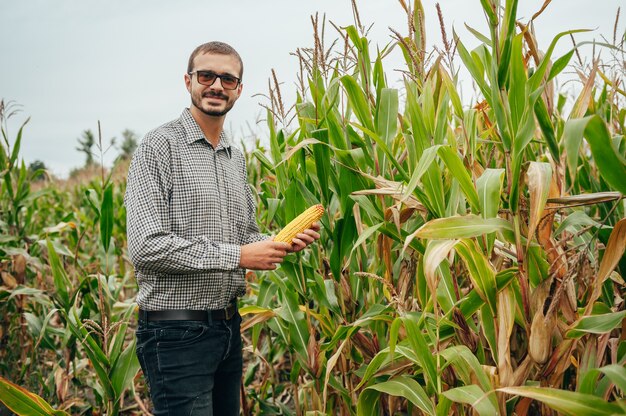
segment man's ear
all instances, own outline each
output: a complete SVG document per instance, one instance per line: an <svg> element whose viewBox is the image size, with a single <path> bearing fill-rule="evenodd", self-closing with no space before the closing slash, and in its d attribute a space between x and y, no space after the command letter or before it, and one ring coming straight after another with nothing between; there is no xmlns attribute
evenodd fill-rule
<svg viewBox="0 0 626 416"><path fill-rule="evenodd" d="M191 77L189 74L185 74L184 76L184 80L187 91L191 93Z"/></svg>

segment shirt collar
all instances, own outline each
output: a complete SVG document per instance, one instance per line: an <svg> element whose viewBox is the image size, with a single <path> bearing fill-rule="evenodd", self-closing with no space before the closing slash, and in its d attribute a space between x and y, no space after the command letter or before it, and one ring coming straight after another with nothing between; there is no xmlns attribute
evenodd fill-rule
<svg viewBox="0 0 626 416"><path fill-rule="evenodd" d="M181 114L180 121L185 131L186 135L185 140L186 144L190 144L200 140L204 141L211 146L213 145L207 140L199 126L191 114L190 109L185 108ZM229 157L231 157L231 144L227 134L223 130L220 134L220 140L217 147L213 150L217 151L222 149L226 151Z"/></svg>

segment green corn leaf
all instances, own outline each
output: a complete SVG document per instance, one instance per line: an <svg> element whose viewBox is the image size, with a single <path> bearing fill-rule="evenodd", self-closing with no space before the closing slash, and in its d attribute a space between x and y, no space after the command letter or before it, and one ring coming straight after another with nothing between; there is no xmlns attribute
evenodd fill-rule
<svg viewBox="0 0 626 416"><path fill-rule="evenodd" d="M421 104L424 122L430 139L433 140L434 144L443 144L436 141L434 137L435 131L435 127L437 116L437 112L438 108L435 103L437 99L436 90L437 92L437 75L433 72L431 76L427 78L427 79L423 86L423 90L419 100Z"/></svg>
<svg viewBox="0 0 626 416"><path fill-rule="evenodd" d="M409 315L405 317L401 318L406 330L409 341L415 354L419 357L427 379L427 384L431 391L438 391L438 376L435 356L431 353L425 338L417 324Z"/></svg>
<svg viewBox="0 0 626 416"><path fill-rule="evenodd" d="M534 106L534 113L547 145L554 160L560 160L560 153L559 146L556 139L556 135L552 121L545 103L543 99L539 97Z"/></svg>
<svg viewBox="0 0 626 416"><path fill-rule="evenodd" d="M380 393L384 393L392 396L403 397L427 415L435 415L436 413L434 404L419 383L413 379L407 376L399 376L384 382L367 387L361 394L357 405L357 415L361 416L371 415Z"/></svg>
<svg viewBox="0 0 626 416"><path fill-rule="evenodd" d="M398 336L400 327L402 323L402 318L398 316L392 323L389 330L389 338L388 342L389 348L389 358L392 362L394 360L394 356L395 350L398 340Z"/></svg>
<svg viewBox="0 0 626 416"><path fill-rule="evenodd" d="M584 135L590 147L595 163L599 170L601 175L606 182L616 190L622 193L622 195L626 195L626 181L623 180L626 178L626 160L614 149L611 137L605 122L600 116L595 115L590 117L584 131Z"/></svg>
<svg viewBox="0 0 626 416"><path fill-rule="evenodd" d="M335 185L337 182L335 171L331 166L331 159L330 150L327 145L312 145L317 176L323 198L321 202L326 206L330 200L332 191L329 185L329 180ZM313 131L313 137L324 143L328 144L328 130L325 129Z"/></svg>
<svg viewBox="0 0 626 416"><path fill-rule="evenodd" d="M468 318L481 308L485 302L474 288L469 293L469 294L462 299L459 304L459 308L465 318ZM497 290L498 292L511 283L519 272L514 268L510 268L501 271L496 274L496 278Z"/></svg>
<svg viewBox="0 0 626 416"><path fill-rule="evenodd" d="M585 32L589 32L589 29L577 29L575 30L570 30L563 32L559 33L554 37L542 59L541 62L529 80L530 91L534 91L538 88L546 73L549 64L557 42L564 36L576 33Z"/></svg>
<svg viewBox="0 0 626 416"><path fill-rule="evenodd" d="M378 304L374 304L358 319L351 324L354 326L362 326L374 322L378 321L391 322L391 317L389 316L390 308L389 306Z"/></svg>
<svg viewBox="0 0 626 416"><path fill-rule="evenodd" d="M496 10L496 7L492 1L493 0L480 0L481 2L482 7L489 21L489 24L494 27L498 25L498 18Z"/></svg>
<svg viewBox="0 0 626 416"><path fill-rule="evenodd" d="M432 206L432 214L436 217L444 217L446 209L445 193L442 174L438 164L431 164L423 178L423 193L429 202L423 204L430 209ZM414 191L416 194L420 188L416 187ZM419 195L417 200L420 200Z"/></svg>
<svg viewBox="0 0 626 416"><path fill-rule="evenodd" d="M37 416L69 416L69 413L62 411L53 409L43 398L15 384L0 376L0 401L10 410L18 415Z"/></svg>
<svg viewBox="0 0 626 416"><path fill-rule="evenodd" d="M572 328L565 334L569 338L579 338L588 333L599 334L607 333L618 327L626 316L626 310L618 312L587 316L582 317L572 325Z"/></svg>
<svg viewBox="0 0 626 416"><path fill-rule="evenodd" d="M379 50L377 58L374 65L373 72L373 78L375 86L377 97L380 97L382 91L386 86L384 69L383 68L382 57ZM376 104L380 105L380 101Z"/></svg>
<svg viewBox="0 0 626 416"><path fill-rule="evenodd" d="M110 362L100 347L88 331L80 322L80 318L75 308L72 308L66 315L68 325L71 331L84 345L84 351L89 359L99 381L103 389L103 394L107 400L115 397L115 393L109 377L108 369L110 368Z"/></svg>
<svg viewBox="0 0 626 416"><path fill-rule="evenodd" d="M104 189L101 208L100 225L101 240L105 252L108 252L109 246L110 245L113 228L114 218L113 193L113 183L109 183Z"/></svg>
<svg viewBox="0 0 626 416"><path fill-rule="evenodd" d="M436 411L436 415L439 416L448 416L452 414L451 410L453 403L452 401L443 395L442 395L438 397L438 401Z"/></svg>
<svg viewBox="0 0 626 416"><path fill-rule="evenodd" d="M548 277L550 265L546 258L546 252L538 246L530 246L527 251L528 256L527 257L529 280L533 288L535 287Z"/></svg>
<svg viewBox="0 0 626 416"><path fill-rule="evenodd" d="M483 335L487 341L493 360L497 362L498 354L498 350L496 326L496 319L489 306L486 304L481 307L480 312L480 319L481 327Z"/></svg>
<svg viewBox="0 0 626 416"><path fill-rule="evenodd" d="M492 315L496 315L497 288L496 283L495 272L493 268L474 240L463 240L454 247L458 254L463 258L464 262L467 267L471 281L481 297L485 300L491 310Z"/></svg>
<svg viewBox="0 0 626 416"><path fill-rule="evenodd" d="M371 226L366 229L360 234L358 239L357 240L354 244L351 251L350 252L350 257L356 248L357 249L362 244L372 235L382 226L384 225L384 223L380 223L373 226Z"/></svg>
<svg viewBox="0 0 626 416"><path fill-rule="evenodd" d="M136 312L137 307L135 303L129 304L123 304L123 307L126 308L121 317L117 318L121 324L116 329L113 341L110 346L108 352L111 362L115 362L118 358L122 351L126 337L126 333L130 319Z"/></svg>
<svg viewBox="0 0 626 416"><path fill-rule="evenodd" d="M548 81L552 80L555 77L563 71L567 66L576 49L572 49L567 53L556 60L553 64L550 70L548 77Z"/></svg>
<svg viewBox="0 0 626 416"><path fill-rule="evenodd" d="M283 319L289 323L288 327L290 335L290 343L303 359L308 358L307 349L309 334L305 319L304 313L300 310L297 298L297 294L289 290L283 291L284 302L279 314Z"/></svg>
<svg viewBox="0 0 626 416"><path fill-rule="evenodd" d="M417 187L419 182L422 177L427 171L430 166L434 160L441 145L435 145L424 150L418 162L416 167L411 175L411 178L407 185L403 195L402 199L405 200L414 192Z"/></svg>
<svg viewBox="0 0 626 416"><path fill-rule="evenodd" d="M457 45L457 50L462 61L470 73L473 79L477 84L483 95L486 98L490 96L490 90L487 84L484 79L484 68L481 68L474 60L470 53L465 47L456 34L454 32L454 38ZM489 1L487 0L480 0L483 1Z"/></svg>
<svg viewBox="0 0 626 416"><path fill-rule="evenodd" d="M470 26L466 23L464 23L464 25L468 31L474 35L479 41L487 45L487 46L491 46L491 39L477 30Z"/></svg>
<svg viewBox="0 0 626 416"><path fill-rule="evenodd" d="M359 122L369 130L373 132L374 128L369 103L363 91L356 81L352 76L346 75L340 78L342 84L345 90L350 104Z"/></svg>
<svg viewBox="0 0 626 416"><path fill-rule="evenodd" d="M480 207L481 214L484 219L491 218L496 218L499 210L505 170L503 169L492 169L488 168L483 173L476 181L476 185Z"/></svg>
<svg viewBox="0 0 626 416"><path fill-rule="evenodd" d="M390 356L390 347L377 353L372 360L368 363L365 371L360 382L355 388L355 390L360 390L360 388L371 380L371 379L382 366L391 361Z"/></svg>
<svg viewBox="0 0 626 416"><path fill-rule="evenodd" d="M517 132L523 114L525 109L526 101L526 87L527 79L525 69L524 59L522 49L523 34L519 34L513 38L510 59L511 63L510 68L510 79L511 79L508 97L513 132ZM501 64L501 69L504 62L504 60Z"/></svg>
<svg viewBox="0 0 626 416"><path fill-rule="evenodd" d="M255 149L252 153L253 156L257 158L262 165L264 169L270 170L270 172L273 168L273 164L271 162L263 152L259 149Z"/></svg>
<svg viewBox="0 0 626 416"><path fill-rule="evenodd" d="M69 292L71 287L71 283L67 275L59 257L51 241L46 239L49 261L53 276L53 278L59 303L66 312L70 307L70 297Z"/></svg>
<svg viewBox="0 0 626 416"><path fill-rule="evenodd" d="M449 100L449 96L447 90L443 90L442 95L440 99L437 103L436 115L435 122L435 128L433 136L433 140L434 144L444 144L449 125L449 121L448 112L449 106L448 102Z"/></svg>
<svg viewBox="0 0 626 416"><path fill-rule="evenodd" d="M43 321L39 330L39 335L35 344L35 348L39 345L46 334L47 324L48 326L49 321L54 314L59 311L57 308L52 308L46 315Z"/></svg>
<svg viewBox="0 0 626 416"><path fill-rule="evenodd" d="M626 393L626 368L622 365L617 364L613 364L598 368L602 372L621 390L622 394Z"/></svg>
<svg viewBox="0 0 626 416"><path fill-rule="evenodd" d="M21 126L19 130L18 131L15 142L13 146L9 162L9 166L14 166L17 160L21 146L21 143L23 130L25 126L25 125L29 122L30 118L30 116Z"/></svg>
<svg viewBox="0 0 626 416"><path fill-rule="evenodd" d="M571 30L558 33L553 39L549 47L543 57L542 61L529 80L529 91L533 92L537 89L542 81L547 70L548 65L551 60L552 54L556 45L556 44L561 37L571 34L590 31L586 29L579 29L577 30Z"/></svg>
<svg viewBox="0 0 626 416"><path fill-rule="evenodd" d="M423 111L419 103L419 93L415 84L407 81L405 87L407 95L406 102L406 113L410 121L412 137L410 150L414 147L414 151L411 155L412 157L409 161L409 166L413 167L417 164L418 157L421 157L423 151L431 145L429 136L424 119Z"/></svg>
<svg viewBox="0 0 626 416"><path fill-rule="evenodd" d="M473 214L469 215L435 219L428 222L418 229L415 233L415 237L426 239L456 239L476 237L498 231L507 230L513 231L512 226L509 221L499 218L489 218L485 219Z"/></svg>
<svg viewBox="0 0 626 416"><path fill-rule="evenodd" d="M111 383L116 395L116 400L120 400L124 391L131 386L134 378L139 370L140 365L135 352L136 339L134 338L123 351L113 365L111 372Z"/></svg>
<svg viewBox="0 0 626 416"><path fill-rule="evenodd" d="M457 299L454 290L453 277L451 273L451 267L448 261L444 260L438 267L441 278L440 282L437 288L437 298L439 305L446 315L452 309Z"/></svg>
<svg viewBox="0 0 626 416"><path fill-rule="evenodd" d="M591 416L604 416L618 414L623 414L623 410L618 405L608 402L602 398L593 395L557 389L525 386L519 387L508 387L497 390L506 393L530 398L540 401L544 403L553 409L565 415L572 416L578 416L582 415Z"/></svg>
<svg viewBox="0 0 626 416"><path fill-rule="evenodd" d="M351 26L346 27L346 32L348 36L354 45L355 46L359 49L361 49L361 38L359 35L359 33L354 25L349 25Z"/></svg>
<svg viewBox="0 0 626 416"><path fill-rule="evenodd" d="M502 88L506 85L509 67L511 60L515 60L517 55L514 50L515 26L518 0L506 0L504 15L504 20L501 25L500 45L501 49L500 60L499 58L500 63L498 67L498 85Z"/></svg>
<svg viewBox="0 0 626 416"><path fill-rule="evenodd" d="M404 169L400 164L387 145L377 134L365 127L354 123L350 124L354 126L363 132L368 137L375 141L376 145L378 146L378 150L380 150L388 157L390 161L397 170L404 180L408 180L408 176Z"/></svg>
<svg viewBox="0 0 626 416"><path fill-rule="evenodd" d="M555 231L554 234L555 236L561 234L563 231L568 230L571 232L576 232L580 230L584 227L592 226L593 227L602 227L602 224L589 217L589 215L583 211L574 211L565 218Z"/></svg>
<svg viewBox="0 0 626 416"><path fill-rule="evenodd" d="M320 297L320 302L327 303L329 308L336 314L341 314L341 309L339 305L339 301L337 297L335 284L334 280L330 279L324 280L320 275L316 275L324 289L323 293Z"/></svg>
<svg viewBox="0 0 626 416"><path fill-rule="evenodd" d="M626 389L626 367L624 367L624 358L617 364L612 364L599 368L593 368L597 361L592 352L588 351L581 361L581 367L579 371L580 376L580 380L577 384L578 388L577 391L586 394L593 394L597 396L604 397L616 386L623 393ZM599 377L603 372L606 377L599 379ZM621 405L623 408L626 403L622 402ZM623 409L626 411L626 407ZM619 394L618 390L616 393Z"/></svg>
<svg viewBox="0 0 626 416"><path fill-rule="evenodd" d="M446 70L440 65L439 71L440 75L442 81L446 87L447 94L448 94L452 103L455 115L460 119L463 119L464 112L460 96L450 76ZM442 105L446 104L439 104Z"/></svg>
<svg viewBox="0 0 626 416"><path fill-rule="evenodd" d="M86 199L89 205L93 208L96 213L96 217L97 218L93 219L97 221L100 215L101 202L98 193L95 189L90 188L84 191Z"/></svg>
<svg viewBox="0 0 626 416"><path fill-rule="evenodd" d="M480 416L493 416L498 415L497 408L488 400L488 396L478 385L468 385L470 386L465 386L454 388L444 392L443 395L454 402L468 404L472 406Z"/></svg>
<svg viewBox="0 0 626 416"><path fill-rule="evenodd" d="M478 381L478 386L485 392L489 392L489 399L496 408L497 402L493 388L489 378L477 357L465 345L457 345L445 349L441 354L448 364L453 366L459 377L465 384L469 385L474 383L473 379Z"/></svg>
<svg viewBox="0 0 626 416"><path fill-rule="evenodd" d="M384 88L381 91L380 101L377 110L376 124L377 128L376 131L379 137L389 146L396 135L398 122L398 89Z"/></svg>
<svg viewBox="0 0 626 416"><path fill-rule="evenodd" d="M420 357L418 356L413 348L407 346L407 342L402 342L396 346L396 353L400 356L405 358L410 361L416 365L421 367L422 363Z"/></svg>
<svg viewBox="0 0 626 416"><path fill-rule="evenodd" d="M480 205L478 197L470 176L468 169L466 169L460 157L455 150L448 146L439 147L438 153L452 174L459 183L464 193L473 212L477 214L480 210Z"/></svg>

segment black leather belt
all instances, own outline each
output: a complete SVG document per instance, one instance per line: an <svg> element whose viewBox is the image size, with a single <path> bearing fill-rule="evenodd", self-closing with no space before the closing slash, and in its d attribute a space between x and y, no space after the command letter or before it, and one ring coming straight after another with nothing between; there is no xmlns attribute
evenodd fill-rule
<svg viewBox="0 0 626 416"><path fill-rule="evenodd" d="M146 321L160 321L183 320L211 321L220 320L229 320L237 313L237 302L233 300L226 308L215 310L168 310L148 311L139 309L139 319Z"/></svg>

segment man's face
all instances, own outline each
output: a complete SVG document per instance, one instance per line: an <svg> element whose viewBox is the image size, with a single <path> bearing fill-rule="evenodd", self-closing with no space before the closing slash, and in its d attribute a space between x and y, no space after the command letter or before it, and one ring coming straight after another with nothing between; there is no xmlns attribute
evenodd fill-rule
<svg viewBox="0 0 626 416"><path fill-rule="evenodd" d="M224 116L232 107L241 94L242 88L241 82L236 89L232 90L224 89L222 85L221 79L217 78L211 86L200 84L197 79L197 73L191 75L185 74L185 81L186 86L191 95L192 105L199 109L203 113L210 116ZM206 53L198 55L194 59L193 71L211 71L219 75L230 75L239 78L241 69L239 62L236 57L230 55L226 55Z"/></svg>

